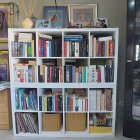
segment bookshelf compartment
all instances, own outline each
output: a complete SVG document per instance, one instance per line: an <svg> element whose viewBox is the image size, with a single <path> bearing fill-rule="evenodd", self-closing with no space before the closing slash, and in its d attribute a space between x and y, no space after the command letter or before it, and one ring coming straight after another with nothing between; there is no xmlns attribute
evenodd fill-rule
<svg viewBox="0 0 140 140"><path fill-rule="evenodd" d="M88 77L88 59L65 59L64 74L64 82L67 83L87 83L88 79L87 81Z"/></svg>
<svg viewBox="0 0 140 140"><path fill-rule="evenodd" d="M105 133L112 133L112 113L90 113L89 116L89 132L90 134Z"/></svg>
<svg viewBox="0 0 140 140"><path fill-rule="evenodd" d="M63 112L63 98L62 89L56 88L58 89L54 89L46 88L44 89L39 89L39 109L40 111L49 112Z"/></svg>
<svg viewBox="0 0 140 140"><path fill-rule="evenodd" d="M88 51L89 53L88 46L88 40L86 35L86 37L82 35L64 35L64 57L88 57Z"/></svg>
<svg viewBox="0 0 140 140"><path fill-rule="evenodd" d="M63 120L62 122L63 118L63 114L61 113L42 113L42 131L60 131L62 126L63 126Z"/></svg>
<svg viewBox="0 0 140 140"><path fill-rule="evenodd" d="M90 59L89 74L90 75L89 78L89 82L97 83L112 82L114 81L114 60L110 59Z"/></svg>
<svg viewBox="0 0 140 140"><path fill-rule="evenodd" d="M90 52L89 56L92 57L110 57L114 56L115 47L114 44L115 46L114 36L111 34L105 35L101 34L91 33L90 36L90 49L89 53Z"/></svg>
<svg viewBox="0 0 140 140"><path fill-rule="evenodd" d="M36 82L37 80L37 70L36 59L24 59L22 58L20 59L14 62L17 62L13 64L13 68L14 78L13 76L14 82L17 82L23 83L28 82Z"/></svg>
<svg viewBox="0 0 140 140"><path fill-rule="evenodd" d="M46 34L38 33L38 57L62 57L62 37L61 33L60 35L51 34L50 36L50 34Z"/></svg>
<svg viewBox="0 0 140 140"><path fill-rule="evenodd" d="M75 89L77 88L74 89L73 88L69 89L65 89L65 111L68 112L87 112L88 110L88 93L87 89L79 88Z"/></svg>
<svg viewBox="0 0 140 140"><path fill-rule="evenodd" d="M19 110L31 110L29 111L36 110L37 112L38 108L38 104L37 93L37 89L32 88L28 89L30 88L19 88L15 90L16 94L15 92L16 105L16 109Z"/></svg>
<svg viewBox="0 0 140 140"><path fill-rule="evenodd" d="M63 77L62 70L63 72L62 65L62 59L41 59L38 66L38 80L39 82L52 83L62 83L63 81Z"/></svg>
<svg viewBox="0 0 140 140"><path fill-rule="evenodd" d="M16 127L16 134L23 133L37 133L37 134L39 133L38 124L38 114L36 113L26 113L22 112L22 113L17 112L15 113Z"/></svg>
<svg viewBox="0 0 140 140"><path fill-rule="evenodd" d="M13 33L14 38L12 39L11 44L11 56L14 57L36 57L36 48L35 44L36 46L35 41L35 33L31 32L17 32Z"/></svg>
<svg viewBox="0 0 140 140"><path fill-rule="evenodd" d="M104 111L112 111L112 89L90 89L89 92L89 112L95 112L99 111L97 112Z"/></svg>

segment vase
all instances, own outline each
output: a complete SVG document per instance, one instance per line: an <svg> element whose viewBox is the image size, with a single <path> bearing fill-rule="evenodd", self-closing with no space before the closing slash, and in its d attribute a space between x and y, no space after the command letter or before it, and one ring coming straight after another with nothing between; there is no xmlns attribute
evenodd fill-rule
<svg viewBox="0 0 140 140"><path fill-rule="evenodd" d="M22 21L21 26L22 24L22 28L32 28L33 26L33 22L30 18L26 18Z"/></svg>

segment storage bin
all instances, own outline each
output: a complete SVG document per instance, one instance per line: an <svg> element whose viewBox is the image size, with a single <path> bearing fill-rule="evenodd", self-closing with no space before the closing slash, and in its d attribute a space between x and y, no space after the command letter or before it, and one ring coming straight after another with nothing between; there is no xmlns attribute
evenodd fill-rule
<svg viewBox="0 0 140 140"><path fill-rule="evenodd" d="M45 131L59 131L61 128L62 121L61 118L62 115L59 113L50 113L52 114L47 113L43 113L42 116L42 130Z"/></svg>
<svg viewBox="0 0 140 140"><path fill-rule="evenodd" d="M87 117L86 113L66 113L66 131L85 131L87 123Z"/></svg>

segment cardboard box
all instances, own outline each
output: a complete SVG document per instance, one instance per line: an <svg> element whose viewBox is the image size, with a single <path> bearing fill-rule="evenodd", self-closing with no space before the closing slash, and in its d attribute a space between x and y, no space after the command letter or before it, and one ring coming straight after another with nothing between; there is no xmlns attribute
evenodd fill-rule
<svg viewBox="0 0 140 140"><path fill-rule="evenodd" d="M87 117L86 113L66 113L66 131L85 131L87 124Z"/></svg>
<svg viewBox="0 0 140 140"><path fill-rule="evenodd" d="M100 133L112 133L112 127L108 127L100 126L96 127L92 126L89 126L89 133L95 133L93 134Z"/></svg>
<svg viewBox="0 0 140 140"><path fill-rule="evenodd" d="M47 113L43 113L42 116L42 130L45 131L59 131L61 129L62 119L61 118L62 114L58 113L49 113L51 114Z"/></svg>

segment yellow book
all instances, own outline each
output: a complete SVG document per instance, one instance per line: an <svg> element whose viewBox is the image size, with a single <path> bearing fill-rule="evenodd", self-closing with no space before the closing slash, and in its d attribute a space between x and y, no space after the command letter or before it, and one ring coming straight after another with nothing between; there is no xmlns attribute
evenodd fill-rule
<svg viewBox="0 0 140 140"><path fill-rule="evenodd" d="M31 40L31 44L32 52L32 57L35 57L34 46L34 40Z"/></svg>
<svg viewBox="0 0 140 140"><path fill-rule="evenodd" d="M106 51L106 55L108 58L109 54L109 41L106 41L107 46Z"/></svg>

